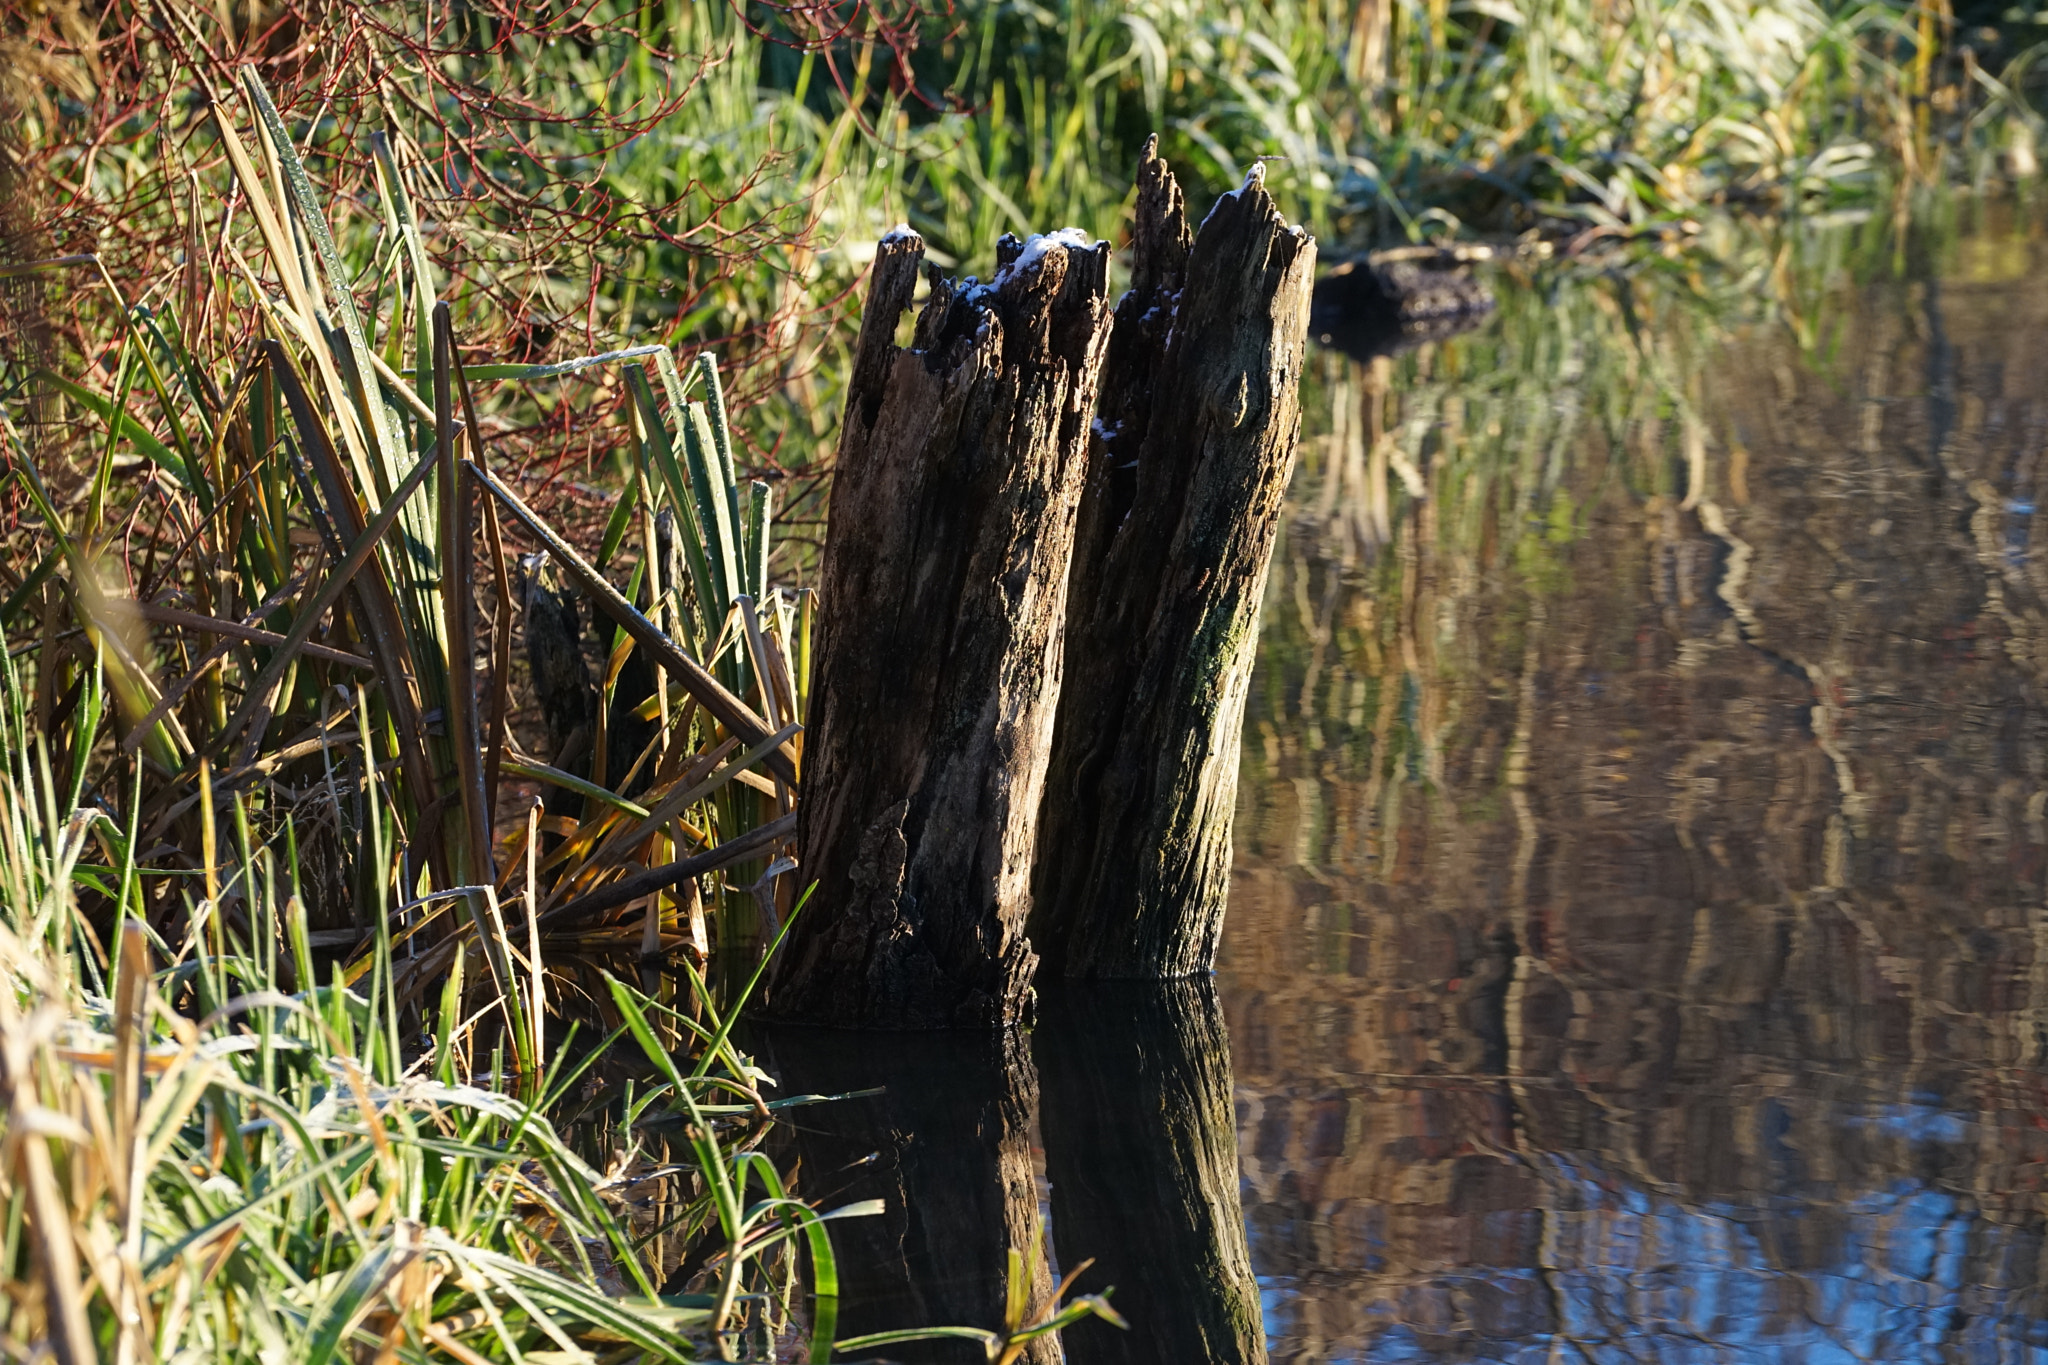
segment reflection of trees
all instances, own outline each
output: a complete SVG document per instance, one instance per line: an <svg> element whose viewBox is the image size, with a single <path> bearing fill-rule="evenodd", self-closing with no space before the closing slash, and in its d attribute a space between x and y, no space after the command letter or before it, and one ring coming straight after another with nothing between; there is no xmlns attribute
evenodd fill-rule
<svg viewBox="0 0 2048 1365"><path fill-rule="evenodd" d="M1786 328L1721 323L1645 281L1504 295L1501 330L1330 382L1346 415L1304 461L1294 533L1277 558L1247 744L1238 874L1221 972L1235 1052L1254 1264L1297 1290L1269 1323L1278 1359L1399 1358L1410 1348L1490 1360L1560 1331L1589 1355L1716 1348L1904 1359L1962 1350L2039 1313L2041 1110L2048 990L2042 879L2048 832L2048 583L2033 508L2048 431L2048 299L2030 250L1989 236L1949 249L1930 283L1866 285ZM1347 405L1384 388L1379 438Z"/></svg>

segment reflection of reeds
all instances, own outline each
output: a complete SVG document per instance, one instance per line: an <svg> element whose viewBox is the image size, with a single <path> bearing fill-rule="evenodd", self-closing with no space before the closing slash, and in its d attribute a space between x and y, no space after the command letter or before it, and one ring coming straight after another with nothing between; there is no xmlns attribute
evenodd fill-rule
<svg viewBox="0 0 2048 1365"><path fill-rule="evenodd" d="M1716 348L1746 328L1777 319L1803 339L1829 336L1821 284L1881 266L1886 238L1868 227L1738 236L1716 246L1710 270L1651 266L1613 278L1518 265L1502 287L1500 317L1479 332L1360 366L1326 354L1308 384L1316 409L1329 411L1328 430L1305 438L1296 513L1272 588L1264 647L1285 673L1314 679L1319 698L1296 692L1288 708L1318 722L1308 741L1338 748L1359 725L1331 725L1369 696L1396 720L1430 715L1440 703L1435 670L1357 671L1352 660L1392 656L1411 663L1451 638L1461 606L1494 575L1509 573L1536 598L1568 588L1568 547L1586 532L1583 498L1611 484L1672 499L1686 512L1732 479L1749 478L1740 431L1717 431L1701 397L1700 378ZM1428 750L1404 723L1378 749L1429 766ZM1373 587L1372 602L1332 595L1340 584ZM1408 701L1387 702L1388 684L1408 691ZM1290 610L1289 602L1326 602L1320 609ZM1320 639L1326 617L1338 637Z"/></svg>
<svg viewBox="0 0 2048 1365"><path fill-rule="evenodd" d="M2009 238L1995 221L1981 239L1914 238L1920 278L1891 280L1883 236L1804 242L1751 278L1782 281L1777 319L1652 278L1562 287L1536 305L1503 291L1502 347L1476 335L1394 363L1401 413L1435 413L1416 452L1429 502L1397 501L1394 538L1358 569L1302 515L1268 614L1267 751L1249 746L1240 869L1221 969L1243 1097L1255 1262L1300 1279L1294 1327L1304 1356L1400 1331L1482 1355L1541 1332L1584 1342L1691 1332L1730 1348L1898 1350L1803 1316L1688 1317L1720 1293L1881 1302L1919 1274L1942 1303L1966 1300L1957 1339L1994 1340L2039 1311L2035 1288L2008 1273L2039 1241L2015 1201L2040 1047L2043 706L2033 499L2040 433L2038 238ZM1630 1248L1728 1231L1662 1283L1671 1307L1629 1295L1654 1269ZM1503 927L1511 937L1503 1077L1486 1072ZM1327 642L1294 610L1337 580ZM1921 1275L1912 1248L1938 1235L1960 1250ZM1308 447L1301 503L1315 508L1323 469ZM1341 725L1329 698L1368 697ZM1538 1313L1485 1318L1510 1299ZM1385 1270L1337 1275L1372 1254ZM1299 683L1319 676L1313 714Z"/></svg>
<svg viewBox="0 0 2048 1365"><path fill-rule="evenodd" d="M1954 1171L1968 1162L1980 1186L2022 1177L2014 1149L1986 1150L2014 1133L1932 1100L1902 1102L1869 1079L1806 1072L1727 1097L1696 1098L1688 1108L1603 1108L1562 1086L1546 1086L1518 1110L1504 1103L1499 1086L1460 1078L1355 1079L1321 1094L1264 1092L1246 1101L1252 1131L1270 1134L1265 1150L1244 1157L1254 1257L1268 1285L1274 1360L1316 1360L1416 1344L1450 1360L1537 1358L1560 1341L1596 1355L1603 1349L1822 1354L1843 1349L1875 1357L1913 1358L1916 1333L1986 1344L2023 1337L2041 1309L2031 1265L2041 1240L2025 1213L1975 1201L1944 1182L1899 1177L1937 1154ZM1649 1181L1608 1154L1633 1144L1649 1148ZM1813 1171L1795 1186L1782 1172L1788 1151L1813 1154ZM1333 1155L1320 1137L1342 1126L1347 1150Z"/></svg>

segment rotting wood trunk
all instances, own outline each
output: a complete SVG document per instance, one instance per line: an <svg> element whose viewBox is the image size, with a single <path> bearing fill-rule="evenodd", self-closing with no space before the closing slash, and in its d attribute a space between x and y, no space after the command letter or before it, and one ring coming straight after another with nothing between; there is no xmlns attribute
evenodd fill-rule
<svg viewBox="0 0 2048 1365"><path fill-rule="evenodd" d="M1213 963L1227 891L1241 724L1255 650L1260 604L1299 431L1298 383L1305 356L1315 243L1302 229L1285 224L1256 169L1243 188L1220 198L1191 242L1181 192L1150 144L1140 168L1132 288L1118 304L1075 547L1066 628L1065 671L1039 837L1030 940L1048 970L1069 976L1168 978L1207 972Z"/></svg>
<svg viewBox="0 0 2048 1365"><path fill-rule="evenodd" d="M1024 936L1033 853L1059 680L1067 575L1097 381L1109 331L1108 248L1045 238L1002 244L994 283L961 285L936 276L909 350L893 344L898 321L911 299L924 244L904 230L879 245L843 421L821 579L822 599L798 833L804 877L816 890L771 969L763 1010L771 1016L856 1028L998 1027L1020 1018L1034 961Z"/></svg>

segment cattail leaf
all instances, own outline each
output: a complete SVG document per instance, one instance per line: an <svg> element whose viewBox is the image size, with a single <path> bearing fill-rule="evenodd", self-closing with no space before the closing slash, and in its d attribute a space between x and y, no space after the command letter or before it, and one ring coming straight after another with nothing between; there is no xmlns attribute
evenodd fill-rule
<svg viewBox="0 0 2048 1365"><path fill-rule="evenodd" d="M746 542L745 591L757 601L761 601L767 590L768 567L770 544L770 524L772 512L772 487L765 482L757 480L750 483Z"/></svg>

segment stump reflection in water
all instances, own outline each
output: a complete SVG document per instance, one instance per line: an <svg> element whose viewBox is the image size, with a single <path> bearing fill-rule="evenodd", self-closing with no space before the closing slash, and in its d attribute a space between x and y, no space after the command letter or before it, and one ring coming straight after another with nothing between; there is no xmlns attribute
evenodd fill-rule
<svg viewBox="0 0 2048 1365"><path fill-rule="evenodd" d="M1093 1259L1074 1289L1093 1293L1114 1285L1113 1305L1132 1324L1129 1332L1092 1320L1066 1331L1066 1353L1073 1365L1249 1365L1267 1360L1258 1296L1245 1243L1227 1037L1212 982L1199 979L1156 983L1063 983L1041 992L1041 1021L1031 1039L1044 1090L1041 1116L1055 1245L1063 1268Z"/></svg>
<svg viewBox="0 0 2048 1365"><path fill-rule="evenodd" d="M1030 1035L872 1033L775 1027L757 1037L763 1061L785 1094L884 1091L785 1111L785 1136L800 1159L803 1195L827 1210L867 1198L884 1200L886 1213L832 1224L842 1283L840 1336L928 1326L994 1327L1001 1321L1006 1251L1026 1245L1041 1211L1030 1146L1034 1121L1044 1137L1054 1259L1063 1268L1094 1258L1071 1293L1093 1293L1113 1284L1112 1304L1131 1324L1129 1332L1093 1319L1066 1330L1063 1357L1077 1365L1262 1365L1266 1358L1258 1295L1244 1241L1227 1040L1213 986L1197 982L1061 984L1041 1004L1041 1023ZM890 1348L882 1355L907 1362L971 1362L980 1354L970 1342L946 1341ZM1047 1337L1025 1358L1039 1365L1062 1360L1062 1343Z"/></svg>
<svg viewBox="0 0 2048 1365"><path fill-rule="evenodd" d="M784 1094L882 1092L796 1108L786 1115L787 1134L801 1163L799 1185L804 1197L827 1211L870 1198L884 1201L884 1213L831 1224L840 1278L840 1339L903 1328L954 1326L995 1329L1002 1323L1008 1250L1027 1246L1039 1215L1029 1132L1038 1097L1036 1076L1019 1034L972 1031L894 1033L775 1027L757 1037L763 1061ZM867 1357L917 1363L975 1362L982 1352L972 1341L946 1340L888 1347ZM1056 1341L1036 1341L1023 1359L1031 1365L1052 1365L1060 1359ZM1050 1292L1051 1276L1040 1273L1037 1293Z"/></svg>

